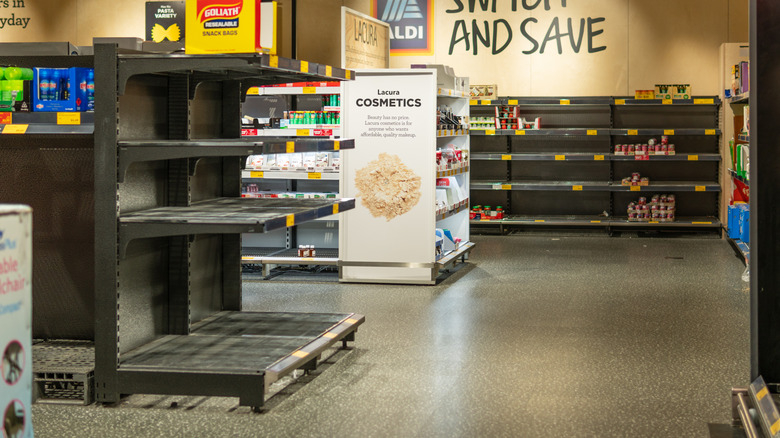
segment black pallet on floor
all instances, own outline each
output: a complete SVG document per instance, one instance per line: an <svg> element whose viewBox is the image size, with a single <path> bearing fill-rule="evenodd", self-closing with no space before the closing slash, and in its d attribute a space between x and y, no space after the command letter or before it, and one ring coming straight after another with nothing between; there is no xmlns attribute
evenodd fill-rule
<svg viewBox="0 0 780 438"><path fill-rule="evenodd" d="M39 403L91 404L94 400L94 343L87 341L77 341L57 340L33 344L34 399Z"/></svg>

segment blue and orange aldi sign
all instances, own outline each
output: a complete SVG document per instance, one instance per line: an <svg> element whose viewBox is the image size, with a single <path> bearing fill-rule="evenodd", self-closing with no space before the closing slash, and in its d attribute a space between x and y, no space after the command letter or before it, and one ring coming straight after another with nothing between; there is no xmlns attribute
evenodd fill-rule
<svg viewBox="0 0 780 438"><path fill-rule="evenodd" d="M391 55L433 55L433 33L434 28L433 17L434 0L372 0L372 16L389 24L390 28L390 49Z"/></svg>

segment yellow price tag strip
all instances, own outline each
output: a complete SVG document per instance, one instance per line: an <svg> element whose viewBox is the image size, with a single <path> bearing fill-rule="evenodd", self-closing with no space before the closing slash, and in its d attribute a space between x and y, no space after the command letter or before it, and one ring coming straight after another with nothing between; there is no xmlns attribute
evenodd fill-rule
<svg viewBox="0 0 780 438"><path fill-rule="evenodd" d="M714 129L709 129L705 130L705 135L716 135L717 131Z"/></svg>
<svg viewBox="0 0 780 438"><path fill-rule="evenodd" d="M598 131L596 130L587 130L587 135L589 136L593 136L598 135Z"/></svg>
<svg viewBox="0 0 780 438"><path fill-rule="evenodd" d="M698 155L689 155L688 158L689 161L698 161L699 157Z"/></svg>
<svg viewBox="0 0 780 438"><path fill-rule="evenodd" d="M334 215L339 213L339 204L334 204L332 210L332 214L334 214Z"/></svg>
<svg viewBox="0 0 780 438"><path fill-rule="evenodd" d="M694 104L714 104L714 99L712 98L708 98L710 99L694 99Z"/></svg>
<svg viewBox="0 0 780 438"><path fill-rule="evenodd" d="M518 105L518 100L514 99L510 99L509 101L508 99L508 105Z"/></svg>
<svg viewBox="0 0 780 438"><path fill-rule="evenodd" d="M706 191L706 187L704 186L695 186L695 191L698 192Z"/></svg>
<svg viewBox="0 0 780 438"><path fill-rule="evenodd" d="M469 104L473 106L475 106L479 104L479 101L477 100L470 100Z"/></svg>
<svg viewBox="0 0 780 438"><path fill-rule="evenodd" d="M695 222L691 222L692 224L699 225L712 225L712 222L697 222L693 221Z"/></svg>
<svg viewBox="0 0 780 438"><path fill-rule="evenodd" d="M337 334L332 332L328 332L322 335L324 338L333 339L337 337Z"/></svg>
<svg viewBox="0 0 780 438"><path fill-rule="evenodd" d="M641 191L641 186L630 186L630 191Z"/></svg>
<svg viewBox="0 0 780 438"><path fill-rule="evenodd" d="M512 189L512 185L510 184L502 184L501 187L502 190L510 190Z"/></svg>
<svg viewBox="0 0 780 438"><path fill-rule="evenodd" d="M521 136L519 135L525 135L526 133L526 131L524 130L516 130L515 133L515 135Z"/></svg>
<svg viewBox="0 0 780 438"><path fill-rule="evenodd" d="M600 223L603 221L597 220L591 220L590 223Z"/></svg>
<svg viewBox="0 0 780 438"><path fill-rule="evenodd" d="M495 130L491 129L487 130L485 130L485 134L488 135L495 135Z"/></svg>
<svg viewBox="0 0 780 438"><path fill-rule="evenodd" d="M57 125L81 125L81 112L57 112Z"/></svg>
<svg viewBox="0 0 780 438"><path fill-rule="evenodd" d="M334 151L339 151L340 149L340 141L334 141Z"/></svg>
<svg viewBox="0 0 780 438"><path fill-rule="evenodd" d="M278 57L276 56L270 56L269 63L270 67L274 68L278 68Z"/></svg>
<svg viewBox="0 0 780 438"><path fill-rule="evenodd" d="M573 185L572 188L573 191L581 191L583 190L583 186L581 185Z"/></svg>
<svg viewBox="0 0 780 438"><path fill-rule="evenodd" d="M605 160L605 156L603 155L594 155L594 160L597 161L603 161Z"/></svg>
<svg viewBox="0 0 780 438"><path fill-rule="evenodd" d="M780 431L780 419L778 419L775 423L770 426L770 432L773 436L777 434L778 431Z"/></svg>
<svg viewBox="0 0 780 438"><path fill-rule="evenodd" d="M28 126L27 124L9 124L4 127L1 134L25 134L27 130Z"/></svg>
<svg viewBox="0 0 780 438"><path fill-rule="evenodd" d="M558 161L564 161L566 159L565 155L555 155L555 160Z"/></svg>
<svg viewBox="0 0 780 438"><path fill-rule="evenodd" d="M658 224L661 222L657 221L650 221L647 223L654 224Z"/></svg>
<svg viewBox="0 0 780 438"><path fill-rule="evenodd" d="M534 222L539 223L543 223L546 221L544 220L536 219L538 220L534 220Z"/></svg>
<svg viewBox="0 0 780 438"><path fill-rule="evenodd" d="M616 105L625 105L626 103L625 99L616 99L615 102Z"/></svg>
<svg viewBox="0 0 780 438"><path fill-rule="evenodd" d="M293 353L292 352L292 356L299 358L304 358L308 356L309 354L309 353L299 350Z"/></svg>
<svg viewBox="0 0 780 438"><path fill-rule="evenodd" d="M632 129L627 131L627 135L631 136L635 136L638 135L638 130L634 129Z"/></svg>
<svg viewBox="0 0 780 438"><path fill-rule="evenodd" d="M768 396L768 389L765 387L756 394L756 397L758 401L762 400L767 394Z"/></svg>
<svg viewBox="0 0 780 438"><path fill-rule="evenodd" d="M295 142L293 141L289 141L287 142L286 143L286 153L294 153L295 151Z"/></svg>
<svg viewBox="0 0 780 438"><path fill-rule="evenodd" d="M307 129L297 129L296 131L296 135L299 136L311 136L311 130Z"/></svg>
<svg viewBox="0 0 780 438"><path fill-rule="evenodd" d="M351 80L353 75L351 70L346 70L345 73L345 78L349 80Z"/></svg>
<svg viewBox="0 0 780 438"><path fill-rule="evenodd" d="M250 171L250 178L264 178L264 172L262 171Z"/></svg>
<svg viewBox="0 0 780 438"><path fill-rule="evenodd" d="M502 160L505 161L510 161L512 158L513 157L509 154L503 154L501 157Z"/></svg>
<svg viewBox="0 0 780 438"><path fill-rule="evenodd" d="M319 172L309 172L308 175L308 179L313 179L318 180L322 178L322 174Z"/></svg>
<svg viewBox="0 0 780 438"><path fill-rule="evenodd" d="M302 93L305 94L315 94L316 92L316 87L307 86L302 88Z"/></svg>
<svg viewBox="0 0 780 438"><path fill-rule="evenodd" d="M247 91L247 95L260 95L260 88L258 87L250 87Z"/></svg>
<svg viewBox="0 0 780 438"><path fill-rule="evenodd" d="M330 77L331 75L332 77L332 66L328 65L326 65L325 68L325 75Z"/></svg>
<svg viewBox="0 0 780 438"><path fill-rule="evenodd" d="M308 73L309 71L309 63L306 61L300 61L300 71L303 73Z"/></svg>
<svg viewBox="0 0 780 438"><path fill-rule="evenodd" d="M480 103L482 105L489 105L491 104L491 100L481 100Z"/></svg>
<svg viewBox="0 0 780 438"><path fill-rule="evenodd" d="M568 99L561 99L560 101L560 105L570 105L570 100Z"/></svg>
<svg viewBox="0 0 780 438"><path fill-rule="evenodd" d="M295 225L294 214L291 214L286 216L286 225L287 227L291 227Z"/></svg>
<svg viewBox="0 0 780 438"><path fill-rule="evenodd" d="M671 135L675 135L675 131L672 129L670 130L664 130L664 135L671 136Z"/></svg>
<svg viewBox="0 0 780 438"><path fill-rule="evenodd" d="M662 102L662 104L667 105L673 104L673 100L671 99L663 99Z"/></svg>

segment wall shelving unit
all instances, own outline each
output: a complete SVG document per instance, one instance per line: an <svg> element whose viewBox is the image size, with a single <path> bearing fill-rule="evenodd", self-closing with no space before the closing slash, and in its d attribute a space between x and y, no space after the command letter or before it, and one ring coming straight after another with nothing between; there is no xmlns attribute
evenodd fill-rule
<svg viewBox="0 0 780 438"><path fill-rule="evenodd" d="M541 116L542 129L472 131L472 170L471 205L502 206L506 214L503 220L471 220L471 226L497 228L503 232L508 226L584 227L648 229L653 230L688 230L718 232L722 226L718 217L720 156L719 149L719 98L705 96L684 100L641 100L625 97L510 97L487 101L475 100L470 101L472 117L492 114L496 105L518 106L520 116L530 120ZM675 222L630 222L626 215L626 206L639 197L665 193L677 195L677 209ZM643 143L652 138L659 140L665 134L676 146L676 155L617 155L613 145ZM620 179L631 176L633 171L650 178L649 186L623 186Z"/></svg>
<svg viewBox="0 0 780 438"><path fill-rule="evenodd" d="M119 53L115 45L102 44L95 47L96 83L95 161L95 288L96 292L95 363L96 400L115 403L122 394L147 393L239 397L239 404L261 408L268 385L295 369L315 367L321 352L338 342L349 342L364 318L355 314L313 314L242 312L241 234L264 232L291 227L354 208L354 199L261 199L241 197L242 162L247 155L355 148L352 140L268 138L250 139L241 137L240 100L250 86L314 79L344 80L352 77L350 71L265 55L202 55Z"/></svg>
<svg viewBox="0 0 780 438"><path fill-rule="evenodd" d="M61 119L55 112L0 112L0 202L28 204L33 208L33 314L33 337L41 339L94 339L94 221L92 208L94 196L94 113L67 114ZM4 66L65 68L70 67L93 68L95 63L92 56L70 56L64 45L53 43L40 43L28 44L23 47L16 43L0 43L0 65ZM33 56L32 53L62 53L61 55Z"/></svg>
<svg viewBox="0 0 780 438"><path fill-rule="evenodd" d="M323 220L313 221L302 226L280 230L266 234L246 234L242 236L242 263L250 270L260 268L264 278L270 278L273 268L279 265L310 266L337 266L339 257L338 248L338 215ZM249 89L242 109L244 113L258 114L262 117L279 117L283 111L319 111L340 113L340 106L323 105L322 95L341 95L341 86L304 86L255 87ZM263 170L246 168L241 172L244 185L255 185L261 192L265 190L289 192L323 192L339 194L340 190L340 173L337 169L281 170ZM324 147L311 152L333 151L333 141L341 137L341 124L299 125L295 124L283 129L259 129L244 124L241 136L250 139L262 139L269 137L284 139L308 139L313 142L319 139ZM297 249L299 245L313 245L316 251L314 256L300 256ZM248 197L259 196L250 192L241 195Z"/></svg>

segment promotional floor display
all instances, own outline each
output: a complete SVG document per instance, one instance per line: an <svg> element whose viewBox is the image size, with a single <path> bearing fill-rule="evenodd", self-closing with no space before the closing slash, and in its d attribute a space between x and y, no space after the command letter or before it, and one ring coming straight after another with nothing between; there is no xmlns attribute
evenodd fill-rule
<svg viewBox="0 0 780 438"><path fill-rule="evenodd" d="M0 414L3 420L0 424L1 436L12 438L24 438L33 436L31 412L32 398L32 249L32 211L29 207L20 205L0 205L0 355Z"/></svg>
<svg viewBox="0 0 780 438"><path fill-rule="evenodd" d="M469 241L468 206L468 81L437 69L415 68L399 70L364 70L356 72L356 80L346 83L342 101L344 105L344 134L359 141L361 147L342 158L343 196L357 198L356 209L342 216L340 223L341 282L380 282L430 284L434 282L441 267L465 256L473 246Z"/></svg>

